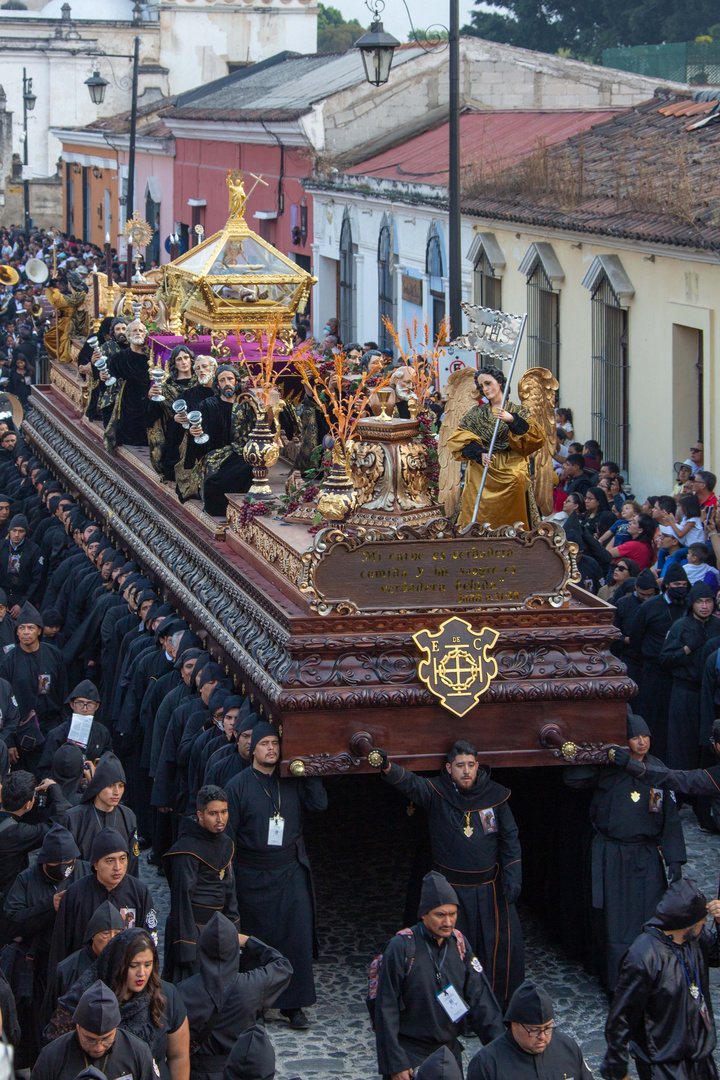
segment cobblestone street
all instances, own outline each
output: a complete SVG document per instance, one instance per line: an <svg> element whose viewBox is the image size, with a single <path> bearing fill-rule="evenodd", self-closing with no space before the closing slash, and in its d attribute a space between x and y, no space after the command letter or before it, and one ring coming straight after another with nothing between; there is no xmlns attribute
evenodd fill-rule
<svg viewBox="0 0 720 1080"><path fill-rule="evenodd" d="M411 871L417 832L398 799L389 800L382 786L375 803L367 805L367 787L352 789L353 780L330 784L330 811L308 819L306 832L317 894L320 958L315 967L318 1004L307 1012L313 1024L307 1033L292 1032L276 1009L267 1014L268 1027L277 1052L277 1080L324 1080L333 1076L349 1080L372 1080L377 1076L373 1037L365 1004L368 965L396 930L402 926L406 884ZM552 996L562 1029L579 1040L595 1076L604 1050L603 1032L608 1002L597 982L547 934L531 910L521 903L519 908L525 939L527 976L542 984ZM720 838L702 833L690 809L681 810L689 858L683 874L697 879L709 898L717 896ZM162 927L168 911L168 885L142 858L142 875L155 897ZM715 1014L720 1016L720 972L711 973ZM466 1039L466 1062L480 1047L476 1039Z"/></svg>

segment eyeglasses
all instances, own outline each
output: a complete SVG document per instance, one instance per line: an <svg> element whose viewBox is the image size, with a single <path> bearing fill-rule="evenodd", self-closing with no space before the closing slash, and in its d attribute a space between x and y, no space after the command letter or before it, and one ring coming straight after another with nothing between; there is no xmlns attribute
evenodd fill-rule
<svg viewBox="0 0 720 1080"><path fill-rule="evenodd" d="M703 448L701 447L691 447L690 450L691 454L693 452L702 452Z"/></svg>
<svg viewBox="0 0 720 1080"><path fill-rule="evenodd" d="M546 1035L551 1035L553 1029L556 1025L555 1021L546 1026L541 1028L529 1028L520 1022L520 1025L530 1038L539 1039Z"/></svg>

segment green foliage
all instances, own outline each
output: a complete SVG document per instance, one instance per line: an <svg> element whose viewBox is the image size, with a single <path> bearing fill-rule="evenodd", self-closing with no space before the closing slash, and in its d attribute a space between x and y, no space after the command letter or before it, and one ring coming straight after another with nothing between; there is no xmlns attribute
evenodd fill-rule
<svg viewBox="0 0 720 1080"><path fill-rule="evenodd" d="M319 3L318 8L317 39L318 37L317 52L321 54L344 52L353 47L356 40L366 32L366 28L361 25L357 20L346 21L338 9Z"/></svg>
<svg viewBox="0 0 720 1080"><path fill-rule="evenodd" d="M448 31L434 26L428 30L417 28L413 31L409 31L407 38L408 42L426 41L431 42L445 40L448 38Z"/></svg>
<svg viewBox="0 0 720 1080"><path fill-rule="evenodd" d="M464 27L462 33L525 48L600 62L602 49L623 46L691 41L700 34L711 33L715 27L708 28L712 20L717 18L717 0L589 0L507 0L492 11L477 10L472 13L470 25ZM477 7L483 1L475 0Z"/></svg>

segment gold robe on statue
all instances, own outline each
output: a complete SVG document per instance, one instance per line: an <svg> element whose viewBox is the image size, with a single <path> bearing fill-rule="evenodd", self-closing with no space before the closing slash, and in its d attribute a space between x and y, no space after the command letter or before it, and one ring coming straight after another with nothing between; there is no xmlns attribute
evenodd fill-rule
<svg viewBox="0 0 720 1080"><path fill-rule="evenodd" d="M44 339L45 348L52 359L62 363L72 363L71 344L71 337L75 336L84 341L90 333L90 320L89 313L81 308L88 295L82 291L64 294L54 287L46 287L45 292L46 297L57 313L57 333L53 326L46 333Z"/></svg>
<svg viewBox="0 0 720 1080"><path fill-rule="evenodd" d="M521 435L514 435L501 420L495 446L476 520L496 528L521 522L526 529L539 525L540 518L533 494L527 459L545 444L545 434L525 407L508 401L505 406L508 412L525 420L529 426L528 431ZM479 443L487 453L495 422L490 406L481 404L468 412L446 444L456 460L467 462L458 524L463 527L472 521L476 499L484 468L482 464L462 457L462 449L471 442Z"/></svg>

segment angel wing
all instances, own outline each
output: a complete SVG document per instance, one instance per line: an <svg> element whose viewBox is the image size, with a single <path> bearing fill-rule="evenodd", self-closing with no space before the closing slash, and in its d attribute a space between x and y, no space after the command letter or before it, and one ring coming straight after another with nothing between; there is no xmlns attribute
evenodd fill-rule
<svg viewBox="0 0 720 1080"><path fill-rule="evenodd" d="M463 418L479 402L479 395L475 382L475 368L464 367L451 373L445 388L447 401L440 428L438 439L439 477L439 501L444 507L446 515L451 516L454 512L460 499L462 490L461 477L461 464L455 460L447 447L448 441Z"/></svg>
<svg viewBox="0 0 720 1080"><path fill-rule="evenodd" d="M535 367L527 370L520 379L518 390L521 403L528 408L533 418L542 428L546 436L545 446L534 455L534 469L533 490L540 513L544 516L553 513L554 471L552 453L556 438L555 399L559 384L548 369L543 367Z"/></svg>

